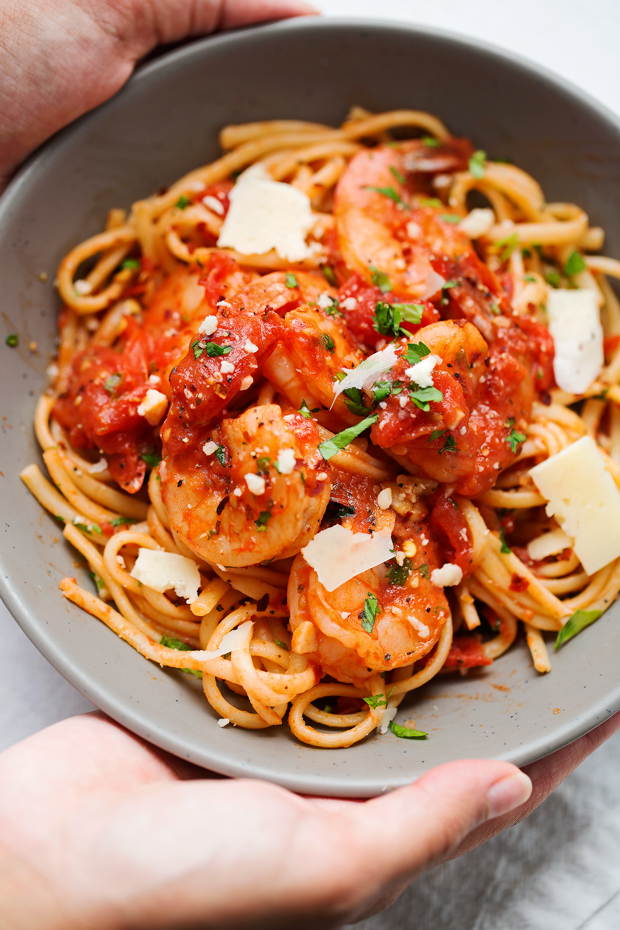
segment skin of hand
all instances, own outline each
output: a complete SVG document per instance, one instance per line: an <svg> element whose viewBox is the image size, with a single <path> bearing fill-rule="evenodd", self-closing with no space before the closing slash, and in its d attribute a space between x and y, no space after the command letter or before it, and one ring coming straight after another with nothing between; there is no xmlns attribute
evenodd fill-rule
<svg viewBox="0 0 620 930"><path fill-rule="evenodd" d="M0 0L0 192L16 168L33 150L65 125L108 99L124 85L139 60L155 47L214 32L264 21L317 13L316 9L304 0Z"/></svg>
<svg viewBox="0 0 620 930"><path fill-rule="evenodd" d="M390 904L412 880L428 869L471 848L526 816L591 752L620 727L618 714L587 736L526 769L533 781L510 764L486 760L457 761L434 769L413 784L364 802L303 797L266 782L217 778L150 746L96 712L60 722L0 754L0 926L7 930L212 930L336 928L366 917Z"/></svg>

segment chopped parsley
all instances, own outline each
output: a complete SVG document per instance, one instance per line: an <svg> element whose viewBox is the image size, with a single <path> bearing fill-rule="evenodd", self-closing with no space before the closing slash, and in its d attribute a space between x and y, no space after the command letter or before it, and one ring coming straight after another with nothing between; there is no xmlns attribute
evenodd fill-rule
<svg viewBox="0 0 620 930"><path fill-rule="evenodd" d="M301 406L298 412L306 419L312 419L312 414L318 412L319 412L320 408L316 408L310 409L305 399L303 399Z"/></svg>
<svg viewBox="0 0 620 930"><path fill-rule="evenodd" d="M407 739L426 739L428 734L423 731L406 728L396 723L393 719L390 723L390 730L396 737Z"/></svg>
<svg viewBox="0 0 620 930"><path fill-rule="evenodd" d="M93 571L89 571L89 575L95 584L98 590L102 590L104 586L104 582L102 578Z"/></svg>
<svg viewBox="0 0 620 930"><path fill-rule="evenodd" d="M378 419L377 415L367 417L354 426L350 427L318 445L318 449L325 460L329 460L340 451L347 447L352 441L363 433L368 428L376 423Z"/></svg>
<svg viewBox="0 0 620 930"><path fill-rule="evenodd" d="M501 261L504 262L508 260L518 246L518 236L516 232L509 236L499 240L495 244L500 247L499 257Z"/></svg>
<svg viewBox="0 0 620 930"><path fill-rule="evenodd" d="M457 450L456 440L452 434L448 433L445 439L444 443L442 447L439 451L439 455L441 455L447 451L453 452Z"/></svg>
<svg viewBox="0 0 620 930"><path fill-rule="evenodd" d="M153 451L141 454L140 457L150 468L154 468L161 462L162 458L160 452L154 449Z"/></svg>
<svg viewBox="0 0 620 930"><path fill-rule="evenodd" d="M457 282L453 280L448 280L450 281L445 282L443 286L442 287L442 291L448 290L458 286L458 282Z"/></svg>
<svg viewBox="0 0 620 930"><path fill-rule="evenodd" d="M545 274L545 280L551 287L556 288L560 288L562 281L561 274L557 270L553 269Z"/></svg>
<svg viewBox="0 0 620 930"><path fill-rule="evenodd" d="M419 204L423 206L428 207L439 209L443 209L444 205L441 200L435 198L431 198L420 197L418 200Z"/></svg>
<svg viewBox="0 0 620 930"><path fill-rule="evenodd" d="M109 522L110 525L114 527L121 525L132 524L138 521L134 518L123 516L122 516L111 519Z"/></svg>
<svg viewBox="0 0 620 930"><path fill-rule="evenodd" d="M285 284L287 288L294 288L298 287L298 282L296 276L290 272L286 272Z"/></svg>
<svg viewBox="0 0 620 930"><path fill-rule="evenodd" d="M328 265L323 265L322 269L324 276L329 284L336 287L338 282L333 268Z"/></svg>
<svg viewBox="0 0 620 930"><path fill-rule="evenodd" d="M537 278L535 275L531 274L525 274L522 278L523 281L530 283L535 283L537 282Z"/></svg>
<svg viewBox="0 0 620 930"><path fill-rule="evenodd" d="M214 454L220 465L225 466L226 464L226 456L225 449L220 443L214 452Z"/></svg>
<svg viewBox="0 0 620 930"><path fill-rule="evenodd" d="M430 349L422 342L417 344L413 343L408 344L404 357L406 361L413 365L419 363L422 359L430 354Z"/></svg>
<svg viewBox="0 0 620 930"><path fill-rule="evenodd" d="M6 336L5 342L6 345L12 348L19 346L19 335L14 333Z"/></svg>
<svg viewBox="0 0 620 930"><path fill-rule="evenodd" d="M427 562L422 565L417 567L415 570L420 572L426 579L429 579L430 575L429 574L429 568Z"/></svg>
<svg viewBox="0 0 620 930"><path fill-rule="evenodd" d="M387 573L387 577L390 583L399 586L404 586L413 568L413 564L410 558L405 558L402 565L394 564L389 567Z"/></svg>
<svg viewBox="0 0 620 930"><path fill-rule="evenodd" d="M384 293L392 292L392 286L388 275L371 265L370 264L371 277L372 283L380 289Z"/></svg>
<svg viewBox="0 0 620 930"><path fill-rule="evenodd" d="M94 523L85 524L81 522L76 522L74 521L73 525L80 530L85 533L95 534L102 535L102 531L98 524Z"/></svg>
<svg viewBox="0 0 620 930"><path fill-rule="evenodd" d="M164 636L160 639L160 644L165 647L174 649L180 651L192 651L192 647L180 640L172 637ZM202 679L202 671L194 669L184 668L180 670L195 677Z"/></svg>
<svg viewBox="0 0 620 930"><path fill-rule="evenodd" d="M286 643L278 639L274 639L274 642L276 646L287 651L290 651L289 648Z"/></svg>
<svg viewBox="0 0 620 930"><path fill-rule="evenodd" d="M181 210L185 210L191 203L191 200L184 195L181 195L175 204L175 207Z"/></svg>
<svg viewBox="0 0 620 930"><path fill-rule="evenodd" d="M121 269L127 269L134 270L140 268L140 261L135 258L126 258L121 264Z"/></svg>
<svg viewBox="0 0 620 930"><path fill-rule="evenodd" d="M345 404L351 413L357 416L366 417L370 411L368 407L366 407L361 389L357 388L351 388L344 391L345 399Z"/></svg>
<svg viewBox="0 0 620 930"><path fill-rule="evenodd" d="M587 611L581 610L576 610L571 616L558 633L554 647L554 651L557 651L561 646L599 618L604 611L598 610L591 610Z"/></svg>
<svg viewBox="0 0 620 930"><path fill-rule="evenodd" d="M438 402L443 400L443 393L434 387L432 385L431 387L419 388L409 393L411 400L422 410L426 412L430 411L429 402Z"/></svg>
<svg viewBox="0 0 620 930"><path fill-rule="evenodd" d="M381 611L376 596L369 592L367 597L365 600L363 610L360 615L362 628L371 635L372 633L377 616Z"/></svg>
<svg viewBox="0 0 620 930"><path fill-rule="evenodd" d="M577 250L573 250L566 261L564 268L564 272L566 276L571 277L585 270L586 268L586 264L582 256Z"/></svg>
<svg viewBox="0 0 620 930"><path fill-rule="evenodd" d="M441 141L429 135L422 136L422 141L426 147L432 148L441 147Z"/></svg>
<svg viewBox="0 0 620 930"><path fill-rule="evenodd" d="M109 395L112 395L121 382L123 378L123 374L118 372L113 374L108 377L104 384L104 388Z"/></svg>
<svg viewBox="0 0 620 930"><path fill-rule="evenodd" d="M272 515L270 511L266 510L261 512L258 518L254 521L258 531L266 532L267 528L268 521L271 519Z"/></svg>
<svg viewBox="0 0 620 930"><path fill-rule="evenodd" d="M325 308L325 313L330 317L336 317L334 316L344 317L343 312L339 309L338 302L337 298L332 298L331 297L332 301L331 305Z"/></svg>
<svg viewBox="0 0 620 930"><path fill-rule="evenodd" d="M263 473L268 473L271 460L269 456L262 456L257 459L257 470L259 474Z"/></svg>
<svg viewBox="0 0 620 930"><path fill-rule="evenodd" d="M190 346L193 350L195 359L199 358L204 352L210 358L228 355L232 350L232 345L227 345L223 346L213 342L207 342L205 343L198 340Z"/></svg>
<svg viewBox="0 0 620 930"><path fill-rule="evenodd" d="M527 438L525 434L518 432L513 428L510 432L506 440L509 444L512 452L515 453L517 452L517 448L519 444L525 442Z"/></svg>
<svg viewBox="0 0 620 930"><path fill-rule="evenodd" d="M321 340L326 350L334 355L335 345L333 338L328 334L325 333L321 335Z"/></svg>
<svg viewBox="0 0 620 930"><path fill-rule="evenodd" d="M326 509L326 515L329 519L336 520L341 520L349 516L355 516L355 507L340 504L336 501L332 501L330 500Z"/></svg>
<svg viewBox="0 0 620 930"><path fill-rule="evenodd" d="M391 394L391 386L390 382L375 382L373 393L373 404L377 404L386 399Z"/></svg>
<svg viewBox="0 0 620 930"><path fill-rule="evenodd" d="M390 697L394 689L394 686L386 696L381 694L377 695L372 695L368 697L364 697L363 699L371 708L375 709L379 707L383 706L387 707Z"/></svg>
<svg viewBox="0 0 620 930"><path fill-rule="evenodd" d="M386 197L398 205L408 208L398 193L391 186L383 188L370 185L366 185L364 189L373 191Z"/></svg>
<svg viewBox="0 0 620 930"><path fill-rule="evenodd" d="M461 221L462 217L456 214L440 214L440 218L444 221L450 224L455 225Z"/></svg>
<svg viewBox="0 0 620 930"><path fill-rule="evenodd" d="M394 178L400 183L404 185L406 183L406 179L398 169L393 166L390 166L390 171Z"/></svg>
<svg viewBox="0 0 620 930"><path fill-rule="evenodd" d="M424 306L420 304L397 303L391 304L380 300L375 307L373 328L382 335L391 335L395 337L402 335L409 335L409 333L401 327L401 321L410 322L417 325L421 322Z"/></svg>
<svg viewBox="0 0 620 930"><path fill-rule="evenodd" d="M507 544L505 538L505 530L503 527L500 531L501 549L500 548L501 553L506 554L510 554L512 550L510 548Z"/></svg>
<svg viewBox="0 0 620 930"><path fill-rule="evenodd" d="M470 157L468 165L469 166L469 170L473 177L477 179L481 179L485 176L486 160L486 152L482 150L478 150Z"/></svg>

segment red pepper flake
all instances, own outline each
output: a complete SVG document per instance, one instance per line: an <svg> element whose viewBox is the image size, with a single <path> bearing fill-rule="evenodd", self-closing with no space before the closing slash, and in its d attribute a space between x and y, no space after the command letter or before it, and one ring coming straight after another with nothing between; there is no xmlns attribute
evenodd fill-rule
<svg viewBox="0 0 620 930"><path fill-rule="evenodd" d="M522 576L517 573L513 573L509 587L511 591L516 592L521 592L526 590L529 586L529 582L526 578Z"/></svg>

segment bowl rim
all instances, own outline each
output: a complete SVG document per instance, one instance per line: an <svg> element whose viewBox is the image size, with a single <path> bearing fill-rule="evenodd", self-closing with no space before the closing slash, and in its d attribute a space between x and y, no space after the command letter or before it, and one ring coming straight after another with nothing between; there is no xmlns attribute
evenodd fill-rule
<svg viewBox="0 0 620 930"><path fill-rule="evenodd" d="M488 42L442 29L395 20L309 16L237 29L192 40L140 64L122 88L110 99L60 130L30 155L18 170L0 197L0 221L9 219L29 178L83 125L97 119L98 113L150 75L216 48L250 42L255 35L285 33L294 31L367 30L374 32L398 30L419 37L447 41L488 57L508 61L517 68L532 74L595 113L620 134L620 116L582 89L538 63ZM146 719L137 705L124 703L110 687L92 680L88 672L76 667L55 642L53 632L40 622L26 604L5 570L4 558L0 549L0 597L13 617L34 645L67 681L113 719L147 741L171 753L228 776L262 778L300 793L366 797L387 790L371 778L349 774L346 786L324 773L277 772L257 761L232 760L215 747L207 747L201 752L188 752L187 744L171 730ZM620 707L620 682L609 694L578 717L555 729L552 738L542 732L527 742L495 757L522 766L562 748L593 729ZM395 778L389 789L408 783L417 776Z"/></svg>

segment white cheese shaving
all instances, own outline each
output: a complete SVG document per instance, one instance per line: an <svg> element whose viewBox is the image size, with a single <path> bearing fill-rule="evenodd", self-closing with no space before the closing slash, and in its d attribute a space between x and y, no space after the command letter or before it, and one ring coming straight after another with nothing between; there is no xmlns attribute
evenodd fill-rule
<svg viewBox="0 0 620 930"><path fill-rule="evenodd" d="M184 556L164 551L139 548L137 559L130 573L132 577L148 587L160 593L174 588L176 594L191 603L196 599L200 583L200 575L196 563L191 559Z"/></svg>
<svg viewBox="0 0 620 930"><path fill-rule="evenodd" d="M585 436L531 469L530 474L539 491L548 501L547 514L555 517L569 537L574 538L574 550L589 576L620 556L620 493L594 440L589 436Z"/></svg>
<svg viewBox="0 0 620 930"><path fill-rule="evenodd" d="M322 309L326 309L332 306L334 302L333 298L326 292L324 292L319 295L318 300L318 304Z"/></svg>
<svg viewBox="0 0 620 930"><path fill-rule="evenodd" d="M265 491L265 479L261 476L249 473L244 476L244 477L249 490L256 495L262 495Z"/></svg>
<svg viewBox="0 0 620 930"><path fill-rule="evenodd" d="M224 374L232 373L235 369L235 364L224 359L221 362L220 370Z"/></svg>
<svg viewBox="0 0 620 930"><path fill-rule="evenodd" d="M149 377L149 383L153 384L154 385L158 384L161 382L161 378L159 375L155 374L151 374Z"/></svg>
<svg viewBox="0 0 620 930"><path fill-rule="evenodd" d="M431 354L425 357L419 362L405 370L405 375L417 384L421 388L432 387L433 383L432 372L436 365L443 361L440 357Z"/></svg>
<svg viewBox="0 0 620 930"><path fill-rule="evenodd" d="M154 426L161 422L168 407L168 400L165 394L157 390L149 388L142 402L138 407L137 411L139 416L143 416L150 425Z"/></svg>
<svg viewBox="0 0 620 930"><path fill-rule="evenodd" d="M319 581L328 591L332 591L363 572L386 562L392 557L392 545L391 534L379 533L371 534L355 533L339 524L318 533L302 552L309 565L316 571Z"/></svg>
<svg viewBox="0 0 620 930"><path fill-rule="evenodd" d="M453 563L445 563L441 568L433 570L430 581L438 587L447 587L459 584L462 579L463 575L461 568L457 565Z"/></svg>
<svg viewBox="0 0 620 930"><path fill-rule="evenodd" d="M470 238L475 239L485 235L491 229L495 222L495 215L493 210L488 208L475 208L470 211L467 216L459 222L458 228Z"/></svg>
<svg viewBox="0 0 620 930"><path fill-rule="evenodd" d="M445 279L433 270L432 269L429 273L425 282L425 291L420 295L422 299L430 299L440 291L441 291L446 282Z"/></svg>
<svg viewBox="0 0 620 930"><path fill-rule="evenodd" d="M261 164L257 164L245 171L239 178L229 195L230 207L220 233L217 246L228 246L243 254L264 254L273 249L284 259L293 262L300 261L310 256L311 251L304 241L314 222L310 201L307 195L288 184L272 180Z"/></svg>
<svg viewBox="0 0 620 930"><path fill-rule="evenodd" d="M406 227L407 236L411 239L415 240L422 236L422 231L421 227L416 223L410 220Z"/></svg>
<svg viewBox="0 0 620 930"><path fill-rule="evenodd" d="M390 724L395 717L398 707L387 707L377 728L379 733L383 735L389 730Z"/></svg>
<svg viewBox="0 0 620 930"><path fill-rule="evenodd" d="M344 391L350 388L371 388L379 375L391 369L398 359L395 343L391 343L383 349L375 353L360 363L356 368L349 370L345 378L339 382L334 384L334 393L336 397Z"/></svg>
<svg viewBox="0 0 620 930"><path fill-rule="evenodd" d="M568 548L573 548L573 540L561 529L557 529L546 533L530 541L527 547L527 551L530 558L534 561L539 561L552 555L556 555Z"/></svg>
<svg viewBox="0 0 620 930"><path fill-rule="evenodd" d="M222 203L215 197L211 195L208 195L204 197L202 202L210 209L218 215L223 216L224 214L224 207Z"/></svg>
<svg viewBox="0 0 620 930"><path fill-rule="evenodd" d="M249 338L245 341L244 350L248 353L254 353L258 351L258 346L252 343Z"/></svg>
<svg viewBox="0 0 620 930"><path fill-rule="evenodd" d="M198 333L206 335L211 335L217 330L218 324L218 318L213 315L207 315L201 323L198 329Z"/></svg>
<svg viewBox="0 0 620 930"><path fill-rule="evenodd" d="M392 502L392 491L389 487L384 489L377 495L377 503L380 509L387 510L391 506Z"/></svg>
<svg viewBox="0 0 620 930"><path fill-rule="evenodd" d="M198 650L188 653L191 657L200 661L205 661L223 656L242 647L246 641L249 632L253 626L253 621L246 621L225 635L222 639L220 646L215 650Z"/></svg>
<svg viewBox="0 0 620 930"><path fill-rule="evenodd" d="M278 457L276 464L279 472L285 475L291 474L294 471L296 462L294 448L286 448L279 450Z"/></svg>
<svg viewBox="0 0 620 930"><path fill-rule="evenodd" d="M216 450L219 446L213 441L208 441L203 445L202 449L205 455L208 456L212 455Z"/></svg>
<svg viewBox="0 0 620 930"><path fill-rule="evenodd" d="M346 298L342 301L342 305L345 309L350 310L355 310L357 305L357 297L351 296Z"/></svg>
<svg viewBox="0 0 620 930"><path fill-rule="evenodd" d="M240 387L240 391L244 391L248 389L253 383L253 377L249 375L242 380Z"/></svg>
<svg viewBox="0 0 620 930"><path fill-rule="evenodd" d="M554 374L558 386L569 393L582 394L599 375L604 363L603 335L596 295L593 290L585 289L576 290L554 289L549 288L548 292L547 307L549 330L553 338L555 350L554 361Z"/></svg>
<svg viewBox="0 0 620 930"><path fill-rule="evenodd" d="M217 725L222 728L226 726L230 723L230 719L228 718L221 718L217 720Z"/></svg>

